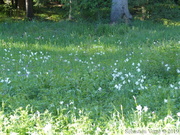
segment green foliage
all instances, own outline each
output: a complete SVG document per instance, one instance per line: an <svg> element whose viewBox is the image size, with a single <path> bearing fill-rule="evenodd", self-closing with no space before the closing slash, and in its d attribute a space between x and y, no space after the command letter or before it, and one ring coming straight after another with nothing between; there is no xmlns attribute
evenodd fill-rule
<svg viewBox="0 0 180 135"><path fill-rule="evenodd" d="M156 0L158 1L150 0L151 1L143 0L139 0L133 1L135 0L130 0L129 3L130 10L133 15L134 18L147 19L158 20L163 19L178 20L179 16L179 8L178 1L175 3L174 1L168 0ZM61 4L65 5L63 7L66 11L66 15L67 17L70 13L72 15L73 19L77 20L81 20L81 19L90 21L94 21L96 20L101 21L108 22L109 18L110 18L111 2L110 0L106 1L102 0L93 0L89 1L85 0L71 0L73 1L67 0L61 0ZM72 11L70 12L70 7ZM42 3L40 0L39 3ZM141 8L143 7L144 9Z"/></svg>
<svg viewBox="0 0 180 135"><path fill-rule="evenodd" d="M49 0L35 0L34 3L35 1L35 6L41 7L45 5L49 4Z"/></svg>
<svg viewBox="0 0 180 135"><path fill-rule="evenodd" d="M63 5L64 3L64 8L69 9L71 5L72 10L72 14L73 18L78 19L76 18L81 18L85 20L91 21L103 19L107 19L108 18L110 13L109 13L110 11L111 1L97 0L93 0L89 1L85 0L80 0L76 1L76 0L71 2L68 0L62 0Z"/></svg>
<svg viewBox="0 0 180 135"><path fill-rule="evenodd" d="M147 133L149 131L158 133L171 131L168 128L173 132L179 130L180 106L179 102L180 98L179 83L180 83L179 54L180 50L179 45L179 27L174 25L166 25L145 21L134 21L131 27L122 24L112 25L98 23L70 22L65 21L59 22L41 22L33 21L29 22L23 21L18 22L6 22L0 23L0 105L0 133L5 134L42 134L46 135L53 134L124 134L142 130Z"/></svg>
<svg viewBox="0 0 180 135"><path fill-rule="evenodd" d="M180 13L179 6L177 5L171 4L167 4L163 3L165 4L155 4L153 8L152 10L152 8L150 9L151 13L151 18L153 19L164 18L169 19L173 19L180 18Z"/></svg>
<svg viewBox="0 0 180 135"><path fill-rule="evenodd" d="M66 19L71 19L75 21L85 20L88 21L92 22L97 21L102 22L109 23L110 17L111 4L111 0L50 0L34 0L34 8L35 18L37 19L44 20L49 20L58 21ZM130 11L133 16L133 18L144 20L149 19L163 22L164 20L163 19L179 21L180 15L179 17L180 13L179 7L180 1L178 0L129 0L129 7ZM15 8L10 4L5 3L7 4L0 5L0 8L1 14L7 15L8 17L12 17L18 19L24 19L25 15L25 11L21 11L17 9L13 9ZM71 16L70 18L68 17Z"/></svg>
<svg viewBox="0 0 180 135"><path fill-rule="evenodd" d="M133 14L140 14L137 16L140 16L147 19L158 20L163 19L161 18L171 19L171 20L180 18L179 15L180 14L179 5L173 1L169 0L158 0L156 1L152 0L146 1L148 0L142 0L132 1L130 0L129 4L132 9L131 10ZM144 11L143 12L142 7L144 7ZM134 7L134 11L133 9ZM134 12L136 13L133 13Z"/></svg>

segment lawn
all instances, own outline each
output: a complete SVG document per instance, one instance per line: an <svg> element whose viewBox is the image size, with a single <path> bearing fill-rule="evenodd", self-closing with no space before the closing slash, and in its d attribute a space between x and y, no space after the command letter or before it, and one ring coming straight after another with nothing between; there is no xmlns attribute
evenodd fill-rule
<svg viewBox="0 0 180 135"><path fill-rule="evenodd" d="M169 26L148 21L140 21L136 20L129 26L122 24L112 25L100 23L76 22L60 21L62 22L41 21L33 21L1 22L0 25L0 124L0 134L16 134L23 135L27 134L34 135L57 135L62 134L69 135L76 134L80 135L87 134L97 135L142 134L159 134L180 133L180 32L180 26L170 25Z"/></svg>

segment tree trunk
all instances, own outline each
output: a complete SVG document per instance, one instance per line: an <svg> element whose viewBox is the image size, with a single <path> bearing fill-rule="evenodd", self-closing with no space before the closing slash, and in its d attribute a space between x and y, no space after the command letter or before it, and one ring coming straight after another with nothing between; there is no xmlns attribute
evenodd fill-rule
<svg viewBox="0 0 180 135"><path fill-rule="evenodd" d="M30 19L31 20L32 19L34 15L33 14L33 0L26 0L26 17Z"/></svg>
<svg viewBox="0 0 180 135"><path fill-rule="evenodd" d="M3 0L0 0L0 4L5 4Z"/></svg>
<svg viewBox="0 0 180 135"><path fill-rule="evenodd" d="M72 0L69 0L69 12L68 19L71 20L72 18Z"/></svg>
<svg viewBox="0 0 180 135"><path fill-rule="evenodd" d="M68 19L71 20L73 19L76 14L75 12L76 10L75 9L77 5L77 0L69 0L69 4L68 2L69 6L69 10Z"/></svg>
<svg viewBox="0 0 180 135"><path fill-rule="evenodd" d="M15 10L16 9L18 8L18 0L11 0L12 6Z"/></svg>
<svg viewBox="0 0 180 135"><path fill-rule="evenodd" d="M25 10L26 6L25 8L25 0L18 0L18 8L21 10Z"/></svg>
<svg viewBox="0 0 180 135"><path fill-rule="evenodd" d="M132 20L132 16L129 11L128 6L128 0L112 0L111 15L111 23L115 23L120 22L123 20L126 22L124 23L129 23L130 21L131 18Z"/></svg>

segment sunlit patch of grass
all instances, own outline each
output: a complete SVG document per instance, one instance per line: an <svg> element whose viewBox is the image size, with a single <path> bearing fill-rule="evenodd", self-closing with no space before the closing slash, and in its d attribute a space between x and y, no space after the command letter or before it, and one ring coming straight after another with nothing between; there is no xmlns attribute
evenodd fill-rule
<svg viewBox="0 0 180 135"><path fill-rule="evenodd" d="M173 26L180 26L180 22L178 21L173 21L165 19L163 19L163 24L168 26L172 25Z"/></svg>

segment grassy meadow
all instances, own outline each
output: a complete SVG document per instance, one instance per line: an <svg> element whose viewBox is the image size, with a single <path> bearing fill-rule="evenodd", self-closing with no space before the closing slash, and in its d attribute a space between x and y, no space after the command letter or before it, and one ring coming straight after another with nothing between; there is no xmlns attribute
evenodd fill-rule
<svg viewBox="0 0 180 135"><path fill-rule="evenodd" d="M169 25L169 26L148 21L139 21L135 20L131 26L121 24L113 25L98 23L70 22L65 21L57 22L44 21L42 22L35 21L3 22L0 23L0 134L4 135L8 134L13 135L82 135L86 134L91 135L147 134L167 134L172 133L176 134L180 133L180 32L180 26Z"/></svg>

